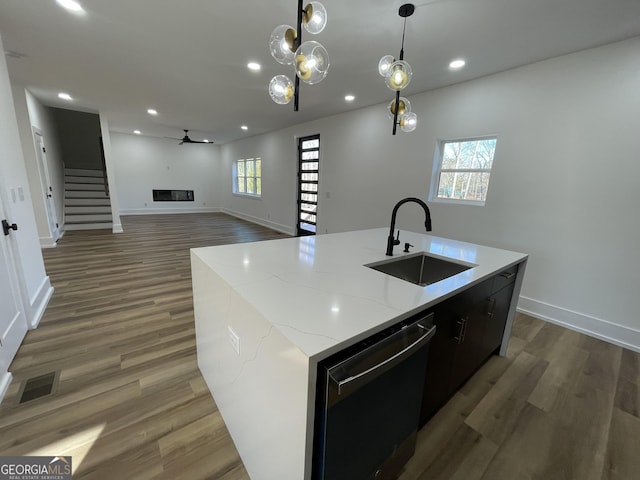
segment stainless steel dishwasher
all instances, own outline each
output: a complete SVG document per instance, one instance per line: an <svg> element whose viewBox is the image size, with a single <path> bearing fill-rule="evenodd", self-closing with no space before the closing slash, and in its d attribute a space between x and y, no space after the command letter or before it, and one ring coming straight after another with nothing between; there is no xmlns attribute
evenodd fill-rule
<svg viewBox="0 0 640 480"><path fill-rule="evenodd" d="M399 323L321 362L318 368L314 443L313 480L344 480L395 479L406 462L414 453L420 414L429 343L435 332L432 313L422 313Z"/></svg>

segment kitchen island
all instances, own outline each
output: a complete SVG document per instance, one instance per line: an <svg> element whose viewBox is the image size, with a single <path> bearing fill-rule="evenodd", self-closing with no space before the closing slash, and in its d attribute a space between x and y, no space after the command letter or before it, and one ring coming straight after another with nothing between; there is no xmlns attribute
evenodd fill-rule
<svg viewBox="0 0 640 480"><path fill-rule="evenodd" d="M364 266L384 260L388 229L380 229L192 249L191 256L198 365L222 415L251 479L311 479L317 366L319 361L419 312L437 306L486 281L505 269L512 269L514 276L499 351L505 353L527 257L523 254L406 231L401 233L401 241L413 245L412 250L447 259L471 268L438 282L422 287ZM409 255L397 247L394 258Z"/></svg>

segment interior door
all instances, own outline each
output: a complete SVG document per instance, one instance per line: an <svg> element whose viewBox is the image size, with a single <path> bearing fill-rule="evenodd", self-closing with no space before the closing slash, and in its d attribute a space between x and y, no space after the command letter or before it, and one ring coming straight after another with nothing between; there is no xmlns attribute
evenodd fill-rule
<svg viewBox="0 0 640 480"><path fill-rule="evenodd" d="M46 150L43 137L40 133L34 131L34 137L36 145L36 150L41 179L43 193L45 196L45 205L49 228L54 242L58 240L59 236L59 230L55 206L55 198L46 156Z"/></svg>
<svg viewBox="0 0 640 480"><path fill-rule="evenodd" d="M27 324L19 293L18 278L13 258L11 254L10 234L6 236L0 228L0 390L2 386L2 377L9 367L27 331ZM4 208L0 197L0 219L6 219Z"/></svg>
<svg viewBox="0 0 640 480"><path fill-rule="evenodd" d="M296 232L297 236L311 235L315 235L317 230L317 212L318 200L319 168L320 136L318 135L298 138L298 155L299 165L298 174L297 227Z"/></svg>

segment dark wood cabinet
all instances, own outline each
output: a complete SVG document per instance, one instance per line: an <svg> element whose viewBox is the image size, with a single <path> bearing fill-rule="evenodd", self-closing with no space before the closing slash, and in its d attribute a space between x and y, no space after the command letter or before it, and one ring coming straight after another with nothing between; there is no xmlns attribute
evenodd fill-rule
<svg viewBox="0 0 640 480"><path fill-rule="evenodd" d="M435 306L434 311L434 322L437 328L435 336L431 343L425 381L421 419L422 425L441 408L446 402L486 361L492 354L496 353L501 345L513 291L518 266L515 265Z"/></svg>

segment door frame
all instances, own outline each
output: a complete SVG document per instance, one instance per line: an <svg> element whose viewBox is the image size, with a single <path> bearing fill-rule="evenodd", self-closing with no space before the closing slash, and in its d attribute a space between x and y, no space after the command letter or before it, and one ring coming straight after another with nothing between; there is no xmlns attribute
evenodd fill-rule
<svg viewBox="0 0 640 480"><path fill-rule="evenodd" d="M52 187L51 176L47 159L44 135L40 130L34 127L33 130L33 135L39 174L41 190L44 202L45 210L49 232L54 244L60 237L59 223L57 218L56 205L56 194Z"/></svg>
<svg viewBox="0 0 640 480"><path fill-rule="evenodd" d="M297 175L296 198L296 213L295 236L302 236L317 235L317 223L319 201L320 197L319 189L320 175L319 177L320 165L320 134L309 135L297 137L297 165L298 171ZM318 170L302 170L303 159L302 158L303 151L302 146L304 141L318 140L318 147L309 149L307 151L318 150L318 158L311 160L318 163ZM306 200L307 204L315 204L315 210L313 213L315 216L315 221L302 221L301 215L305 212L302 208L303 201L301 195L306 194L316 195L316 202ZM302 180L303 173L317 173L317 181ZM302 190L303 183L316 183L316 191ZM300 227L302 223L312 226L314 230L305 229Z"/></svg>

